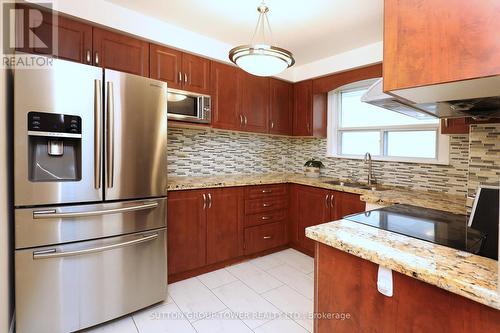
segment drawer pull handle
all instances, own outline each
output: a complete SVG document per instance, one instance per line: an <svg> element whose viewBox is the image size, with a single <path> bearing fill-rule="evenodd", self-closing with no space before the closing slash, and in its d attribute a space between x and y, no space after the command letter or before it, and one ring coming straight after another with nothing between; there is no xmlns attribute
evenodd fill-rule
<svg viewBox="0 0 500 333"><path fill-rule="evenodd" d="M272 239L272 236L264 236L263 239Z"/></svg>
<svg viewBox="0 0 500 333"><path fill-rule="evenodd" d="M262 216L262 218L260 219L264 220L268 220L272 218L271 216Z"/></svg>
<svg viewBox="0 0 500 333"><path fill-rule="evenodd" d="M272 193L272 190L270 189L266 189L261 191L263 192L261 193Z"/></svg>
<svg viewBox="0 0 500 333"><path fill-rule="evenodd" d="M273 204L265 203L264 202L263 207L271 207L272 205Z"/></svg>

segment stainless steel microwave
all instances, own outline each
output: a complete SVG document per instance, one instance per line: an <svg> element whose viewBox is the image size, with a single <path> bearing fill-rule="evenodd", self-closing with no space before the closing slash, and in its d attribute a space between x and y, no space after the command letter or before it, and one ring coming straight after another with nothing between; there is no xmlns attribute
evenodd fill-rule
<svg viewBox="0 0 500 333"><path fill-rule="evenodd" d="M168 89L167 101L168 119L188 122L201 123L211 123L211 96L173 89Z"/></svg>

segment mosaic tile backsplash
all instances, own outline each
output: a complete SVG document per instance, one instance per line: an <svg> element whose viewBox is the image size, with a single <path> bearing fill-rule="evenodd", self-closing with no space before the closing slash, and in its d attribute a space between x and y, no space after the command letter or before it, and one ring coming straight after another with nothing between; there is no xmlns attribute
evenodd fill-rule
<svg viewBox="0 0 500 333"><path fill-rule="evenodd" d="M304 162L311 157L322 160L326 167L322 172L324 175L337 178L346 178L364 181L367 176L366 166L362 160L326 158L326 139L296 138L224 131L213 129L183 128L168 128L169 151L168 173L172 176L191 176L279 172L302 172ZM491 145L488 140L495 139L486 135L488 139L483 146L481 138L477 144L469 144L469 135L459 135L450 137L450 165L439 165L373 161L373 169L377 182L384 185L452 194L466 195L468 189L469 149L489 150ZM476 138L476 134L477 130L472 132L471 137ZM487 171L486 177L492 175L491 171ZM483 170L484 166L478 165L479 170ZM475 152L469 156L476 156ZM497 142L499 137L497 132Z"/></svg>
<svg viewBox="0 0 500 333"><path fill-rule="evenodd" d="M483 124L481 125L471 125L470 136L469 156L468 191L467 195L469 199L467 204L470 209L479 184L480 185L486 185L499 186L500 180L500 124Z"/></svg>

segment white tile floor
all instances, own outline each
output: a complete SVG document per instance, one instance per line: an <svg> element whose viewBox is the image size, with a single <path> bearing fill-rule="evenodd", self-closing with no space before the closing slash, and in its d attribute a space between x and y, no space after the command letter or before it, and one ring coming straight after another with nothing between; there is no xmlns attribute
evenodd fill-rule
<svg viewBox="0 0 500 333"><path fill-rule="evenodd" d="M286 250L251 260L169 285L169 298L161 304L151 307L128 316L85 331L87 333L197 333L303 333L312 332L312 321L310 317L313 311L313 258L291 249Z"/></svg>

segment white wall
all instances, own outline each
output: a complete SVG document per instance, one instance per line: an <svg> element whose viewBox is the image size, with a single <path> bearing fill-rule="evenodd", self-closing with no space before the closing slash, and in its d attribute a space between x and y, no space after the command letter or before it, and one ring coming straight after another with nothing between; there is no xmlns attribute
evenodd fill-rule
<svg viewBox="0 0 500 333"><path fill-rule="evenodd" d="M142 14L103 0L57 0L54 5L54 9L74 17L80 18L97 24L132 34L148 40L204 56L219 61L228 62L228 52L234 46L175 26L160 20ZM382 41L345 52L307 64L290 68L277 77L294 82L345 70L364 66L382 61Z"/></svg>

